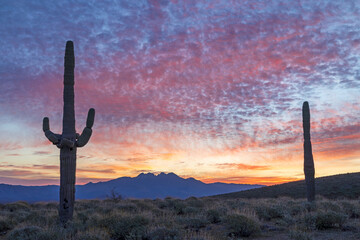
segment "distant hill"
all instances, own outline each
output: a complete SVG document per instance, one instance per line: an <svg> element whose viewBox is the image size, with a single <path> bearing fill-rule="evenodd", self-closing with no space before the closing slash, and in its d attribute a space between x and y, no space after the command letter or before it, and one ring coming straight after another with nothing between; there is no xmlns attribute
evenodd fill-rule
<svg viewBox="0 0 360 240"><path fill-rule="evenodd" d="M191 196L200 197L239 191L260 187L263 185L236 184L216 183L207 184L193 178L189 178L185 179L180 177L173 173L160 173L158 176L151 173L146 174L142 173L135 178L127 177L123 177L105 182L91 183L76 186L76 199L104 199L110 196L112 192L120 195L126 198L148 198L152 199L159 198L164 198L168 196L179 198L187 198ZM59 195L59 186L54 185L44 186L25 186L0 184L0 203L12 202L21 200L30 202L45 201L58 201Z"/></svg>
<svg viewBox="0 0 360 240"><path fill-rule="evenodd" d="M316 195L320 195L331 199L344 198L355 199L360 197L360 173L349 173L316 178L315 181ZM258 188L244 191L225 194L218 195L213 197L226 198L275 198L283 196L286 196L294 198L306 198L306 193L305 182L304 180L298 181L265 187Z"/></svg>

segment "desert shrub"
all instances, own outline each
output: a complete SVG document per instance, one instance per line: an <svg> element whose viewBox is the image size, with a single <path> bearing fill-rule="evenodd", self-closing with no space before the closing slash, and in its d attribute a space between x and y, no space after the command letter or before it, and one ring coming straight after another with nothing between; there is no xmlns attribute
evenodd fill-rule
<svg viewBox="0 0 360 240"><path fill-rule="evenodd" d="M314 230L315 228L316 219L316 215L312 214L306 214L304 217L304 223L303 221L305 229L310 230Z"/></svg>
<svg viewBox="0 0 360 240"><path fill-rule="evenodd" d="M89 220L90 212L88 211L82 211L80 212L76 212L75 218L84 224Z"/></svg>
<svg viewBox="0 0 360 240"><path fill-rule="evenodd" d="M205 227L207 223L207 220L202 218L180 218L176 221L180 224L185 226L183 227L186 229L192 229L197 231L198 230L201 228Z"/></svg>
<svg viewBox="0 0 360 240"><path fill-rule="evenodd" d="M340 227L344 224L346 220L346 216L344 214L335 212L334 211L331 211L327 212L320 212L316 215L315 224L316 228L320 230L332 228Z"/></svg>
<svg viewBox="0 0 360 240"><path fill-rule="evenodd" d="M138 201L136 204L137 208L141 210L142 211L152 211L150 210L154 209L154 207L151 202L147 201L148 200L144 200L142 201Z"/></svg>
<svg viewBox="0 0 360 240"><path fill-rule="evenodd" d="M184 210L186 206L181 200L175 199L177 200L174 200L168 201L168 206L169 208L174 210L174 212L178 215L184 214Z"/></svg>
<svg viewBox="0 0 360 240"><path fill-rule="evenodd" d="M44 204L44 208L48 209L51 210L49 209L53 210L57 210L58 208L58 206L59 204L55 202L51 202ZM75 205L76 207L76 204Z"/></svg>
<svg viewBox="0 0 360 240"><path fill-rule="evenodd" d="M222 220L221 219L219 211L215 210L216 209L211 209L206 212L206 219L211 223L218 223Z"/></svg>
<svg viewBox="0 0 360 240"><path fill-rule="evenodd" d="M121 216L112 216L105 219L103 219L102 224L103 227L107 228L112 239L120 240L124 240L140 238L145 235L146 227L147 224L148 226L149 221L148 219L142 216L127 217Z"/></svg>
<svg viewBox="0 0 360 240"><path fill-rule="evenodd" d="M316 202L305 202L303 203L305 207L305 209L309 212L313 212L317 210L317 207Z"/></svg>
<svg viewBox="0 0 360 240"><path fill-rule="evenodd" d="M26 226L28 227L18 228L13 230L8 234L7 239L10 240L31 240L38 239L39 235L41 234L42 230L40 227L34 226Z"/></svg>
<svg viewBox="0 0 360 240"><path fill-rule="evenodd" d="M198 199L199 198L193 197L189 197L191 198L187 198L185 201L185 203L189 206L199 208L203 208L205 204L204 203L203 201Z"/></svg>
<svg viewBox="0 0 360 240"><path fill-rule="evenodd" d="M260 219L266 220L268 221L272 219L280 218L280 219L284 217L285 215L285 213L284 208L279 205L273 205L267 206L269 205L264 205L262 206L257 206L255 207L255 211L257 215Z"/></svg>
<svg viewBox="0 0 360 240"><path fill-rule="evenodd" d="M20 210L18 211L9 213L11 214L7 216L10 217L8 218L15 222L19 223L23 222L27 219L30 214L30 212L28 211Z"/></svg>
<svg viewBox="0 0 360 240"><path fill-rule="evenodd" d="M59 231L59 229L57 228L54 228L50 229L44 230L38 233L37 236L36 240L61 240L66 239L65 235L64 235L63 231Z"/></svg>
<svg viewBox="0 0 360 240"><path fill-rule="evenodd" d="M349 218L360 218L360 206L353 204L349 202L342 202L341 204L343 208L343 211L347 214Z"/></svg>
<svg viewBox="0 0 360 240"><path fill-rule="evenodd" d="M86 227L87 226L78 221L75 221L74 219L72 220L67 221L63 229L62 233L69 237L67 238L69 238L75 235L80 231L84 231Z"/></svg>
<svg viewBox="0 0 360 240"><path fill-rule="evenodd" d="M163 216L165 211L164 211L160 209L154 208L156 209L152 209L152 211L151 211L153 215L153 216L158 217L159 217Z"/></svg>
<svg viewBox="0 0 360 240"><path fill-rule="evenodd" d="M161 209L168 209L172 210L178 215L184 214L184 211L183 211L186 206L186 205L183 200L178 199L174 199L170 197L166 197L164 202L160 200L156 202L157 206Z"/></svg>
<svg viewBox="0 0 360 240"><path fill-rule="evenodd" d="M123 204L117 205L117 209L122 212L126 212L133 213L137 212L137 210L138 210L136 205L131 203L129 204Z"/></svg>
<svg viewBox="0 0 360 240"><path fill-rule="evenodd" d="M192 236L192 238L191 236L189 240L207 240L207 238L196 236Z"/></svg>
<svg viewBox="0 0 360 240"><path fill-rule="evenodd" d="M274 220L274 223L279 226L288 227L296 223L296 221L291 215L287 214L285 214L282 218L278 218Z"/></svg>
<svg viewBox="0 0 360 240"><path fill-rule="evenodd" d="M3 232L5 232L12 229L13 227L13 226L12 222L8 221L10 220L0 219L0 233Z"/></svg>
<svg viewBox="0 0 360 240"><path fill-rule="evenodd" d="M323 209L326 211L330 211L328 210L335 212L342 212L342 210L340 206L335 202L325 201L318 203L318 208Z"/></svg>
<svg viewBox="0 0 360 240"><path fill-rule="evenodd" d="M227 204L230 209L242 209L247 206L247 203L241 200L234 200L230 201L227 201Z"/></svg>
<svg viewBox="0 0 360 240"><path fill-rule="evenodd" d="M41 226L48 225L49 221L50 223L54 223L56 220L54 217L52 218L47 215L45 211L37 210L33 210L29 212L23 220L30 224L37 225Z"/></svg>
<svg viewBox="0 0 360 240"><path fill-rule="evenodd" d="M107 215L111 215L114 211L115 207L116 209L115 205L110 205L104 204L100 210L98 211L101 211L102 214ZM105 199L104 202L106 201Z"/></svg>
<svg viewBox="0 0 360 240"><path fill-rule="evenodd" d="M168 206L167 202L160 199L156 199L158 200L153 200L155 201L155 205L159 208L162 209L164 209Z"/></svg>
<svg viewBox="0 0 360 240"><path fill-rule="evenodd" d="M99 201L101 200L80 200L82 201L77 201L75 205L75 211L87 210L91 209L92 211L97 210L101 207L102 202Z"/></svg>
<svg viewBox="0 0 360 240"><path fill-rule="evenodd" d="M86 225L90 228L97 228L99 226L103 226L104 220L104 216L98 213L95 213L90 216L86 223Z"/></svg>
<svg viewBox="0 0 360 240"><path fill-rule="evenodd" d="M163 227L161 227L153 230L148 234L147 239L152 240L180 240L181 238L179 231L175 229L171 229Z"/></svg>
<svg viewBox="0 0 360 240"><path fill-rule="evenodd" d="M311 240L314 238L312 238L310 233L305 232L301 231L290 231L289 237L291 238L289 239L296 240Z"/></svg>
<svg viewBox="0 0 360 240"><path fill-rule="evenodd" d="M27 202L21 201L17 201L19 202L10 203L5 205L5 210L7 210L11 212L17 211L20 210L30 210L30 206Z"/></svg>
<svg viewBox="0 0 360 240"><path fill-rule="evenodd" d="M114 189L116 188L113 188L107 196L107 200L108 200L112 201L116 203L121 201L123 198L123 196Z"/></svg>
<svg viewBox="0 0 360 240"><path fill-rule="evenodd" d="M92 231L90 232L85 232L79 233L75 236L74 240L109 240L110 238L109 234L103 231ZM50 238L49 238L49 239L53 240Z"/></svg>
<svg viewBox="0 0 360 240"><path fill-rule="evenodd" d="M245 216L241 215L233 214L235 215L231 215L227 216L225 221L228 228L228 235L232 237L248 237L255 234L260 232L260 228L259 224L255 221Z"/></svg>
<svg viewBox="0 0 360 240"><path fill-rule="evenodd" d="M293 216L299 215L306 212L308 208L307 207L305 204L301 203L296 203L292 204L289 208L289 214Z"/></svg>
<svg viewBox="0 0 360 240"><path fill-rule="evenodd" d="M197 208L198 207L187 206L181 210L184 212L182 213L187 214L195 214L201 212L201 209Z"/></svg>

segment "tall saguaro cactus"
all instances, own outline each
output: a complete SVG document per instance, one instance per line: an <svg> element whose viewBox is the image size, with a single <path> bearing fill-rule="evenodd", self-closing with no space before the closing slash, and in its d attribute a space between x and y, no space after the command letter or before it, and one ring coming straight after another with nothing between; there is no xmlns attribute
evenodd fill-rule
<svg viewBox="0 0 360 240"><path fill-rule="evenodd" d="M304 101L302 109L303 123L304 145L304 169L305 179L307 191L307 198L309 202L311 202L315 200L315 181L314 177L315 173L312 151L310 132L310 112L309 105L307 101Z"/></svg>
<svg viewBox="0 0 360 240"><path fill-rule="evenodd" d="M50 131L49 120L46 116L43 120L43 130L47 139L60 149L60 195L59 216L61 223L65 224L73 215L75 196L75 183L76 161L76 157L77 147L82 147L88 143L92 133L92 127L94 122L95 112L93 108L89 109L87 119L86 126L81 135L75 132L75 126L74 95L74 74L75 62L73 42L71 41L67 41L66 46L64 64L64 84L63 99L64 103L63 114L63 127L62 134L55 134Z"/></svg>

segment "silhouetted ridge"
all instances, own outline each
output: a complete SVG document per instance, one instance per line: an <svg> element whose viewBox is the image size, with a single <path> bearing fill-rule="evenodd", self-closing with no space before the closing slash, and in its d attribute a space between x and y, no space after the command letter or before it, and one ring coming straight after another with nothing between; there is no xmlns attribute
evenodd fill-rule
<svg viewBox="0 0 360 240"><path fill-rule="evenodd" d="M315 183L317 191L316 192L316 196L320 195L329 198L333 199L340 198L345 198L356 199L360 197L360 172L356 173L350 173L316 178ZM306 198L306 184L304 180L292 182L271 186L254 189L215 196L212 197L229 198L275 198L285 196L285 197L300 198Z"/></svg>
<svg viewBox="0 0 360 240"><path fill-rule="evenodd" d="M187 198L192 196L199 197L239 191L259 187L262 185L233 184L217 183L207 184L193 178L184 179L173 173L161 173L157 175L150 173L142 173L135 177L123 177L104 182L92 183L88 183L84 185L76 185L76 195L77 199L103 199L109 197L113 193L119 194L126 198L148 198L152 199L159 198L164 198L169 196L179 198ZM5 185L0 186L0 202L8 202L21 200L30 201L47 201L56 200L58 196L58 186L44 187L32 187ZM36 188L36 195L33 193Z"/></svg>

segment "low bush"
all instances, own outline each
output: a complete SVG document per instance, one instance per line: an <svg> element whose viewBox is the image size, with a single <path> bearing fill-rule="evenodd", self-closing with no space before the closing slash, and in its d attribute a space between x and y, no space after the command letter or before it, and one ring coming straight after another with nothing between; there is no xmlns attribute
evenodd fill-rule
<svg viewBox="0 0 360 240"><path fill-rule="evenodd" d="M289 236L291 240L311 240L313 239L311 235L312 234L306 233L308 232L296 231L290 231L290 232Z"/></svg>
<svg viewBox="0 0 360 240"><path fill-rule="evenodd" d="M97 232L91 231L92 232L87 232L79 233L75 236L74 240L110 240L110 236L105 232L99 231L101 232ZM54 240L51 238L49 238L49 240Z"/></svg>
<svg viewBox="0 0 360 240"><path fill-rule="evenodd" d="M42 228L35 226L26 226L28 227L18 228L13 230L8 234L7 239L10 240L34 240L39 238L39 236L42 232L43 231Z"/></svg>
<svg viewBox="0 0 360 240"><path fill-rule="evenodd" d="M349 218L360 218L360 206L349 202L342 202L341 204L345 213L347 214Z"/></svg>
<svg viewBox="0 0 360 240"><path fill-rule="evenodd" d="M10 203L5 205L4 209L9 211L11 212L21 210L30 210L30 206L27 202L21 201L17 201L19 202Z"/></svg>
<svg viewBox="0 0 360 240"><path fill-rule="evenodd" d="M62 240L66 239L66 235L64 232L66 231L61 231L57 228L52 228L50 229L44 229L40 232L37 235L37 236L36 240ZM34 238L33 240L35 240Z"/></svg>
<svg viewBox="0 0 360 240"><path fill-rule="evenodd" d="M137 208L141 211L152 211L150 210L154 209L154 207L152 203L150 201L146 200L143 200L136 203Z"/></svg>
<svg viewBox="0 0 360 240"><path fill-rule="evenodd" d="M138 210L136 205L131 203L132 204L123 204L117 205L117 209L121 212L123 212L136 213Z"/></svg>
<svg viewBox="0 0 360 240"><path fill-rule="evenodd" d="M303 219L304 226L306 230L313 230L317 227L315 227L316 219L316 215L312 214L306 214Z"/></svg>
<svg viewBox="0 0 360 240"><path fill-rule="evenodd" d="M26 222L31 224L32 225L44 226L48 224L49 223L55 223L55 218L53 218L49 217L45 211L39 210L32 210L31 212L30 210L24 219Z"/></svg>
<svg viewBox="0 0 360 240"><path fill-rule="evenodd" d="M30 211L26 211L21 209L22 210L13 211L15 212L10 212L10 215L9 213L8 218L12 220L14 222L19 223L23 222L27 220L29 215L31 214Z"/></svg>
<svg viewBox="0 0 360 240"><path fill-rule="evenodd" d="M320 210L324 209L322 210L336 212L341 212L342 210L342 209L336 201L322 201L318 203L318 209Z"/></svg>
<svg viewBox="0 0 360 240"><path fill-rule="evenodd" d="M169 229L164 227L160 227L153 230L148 234L147 239L152 240L180 240L181 238L180 232L178 230L174 229Z"/></svg>
<svg viewBox="0 0 360 240"><path fill-rule="evenodd" d="M9 221L4 219L0 219L0 233L5 232L12 229L13 228L13 224Z"/></svg>
<svg viewBox="0 0 360 240"><path fill-rule="evenodd" d="M316 229L322 230L331 228L335 228L339 227L339 228L345 223L346 219L346 215L332 211L328 211L330 212L320 212L316 215L315 222Z"/></svg>
<svg viewBox="0 0 360 240"><path fill-rule="evenodd" d="M195 214L201 212L201 209L197 208L198 207L187 206L186 207L182 209L182 212L185 214Z"/></svg>
<svg viewBox="0 0 360 240"><path fill-rule="evenodd" d="M228 229L228 236L233 237L248 237L256 234L260 232L260 227L258 223L254 220L242 215L241 215L233 214L235 215L231 215L227 216L225 221L227 225Z"/></svg>
<svg viewBox="0 0 360 240"><path fill-rule="evenodd" d="M191 229L197 231L201 228L204 228L208 222L205 219L201 218L179 218L177 222L184 226L185 229Z"/></svg>
<svg viewBox="0 0 360 240"><path fill-rule="evenodd" d="M185 203L189 206L199 208L203 208L205 204L204 203L203 201L195 197L189 197L191 198L187 198L185 201Z"/></svg>
<svg viewBox="0 0 360 240"><path fill-rule="evenodd" d="M255 211L257 215L259 218L264 220L269 221L273 219L279 218L280 219L284 217L285 216L285 212L283 207L279 205L273 205L267 206L269 205L264 205L262 206L257 206L255 207Z"/></svg>
<svg viewBox="0 0 360 240"><path fill-rule="evenodd" d="M140 239L144 236L146 231L146 227L149 223L148 219L142 216L127 217L121 216L112 216L108 218L107 218L102 221L102 226L108 229L110 235L112 239L121 240L135 239L139 238Z"/></svg>
<svg viewBox="0 0 360 240"><path fill-rule="evenodd" d="M215 210L216 209L211 209L206 212L206 219L211 223L218 223L222 220L221 219L219 211Z"/></svg>

